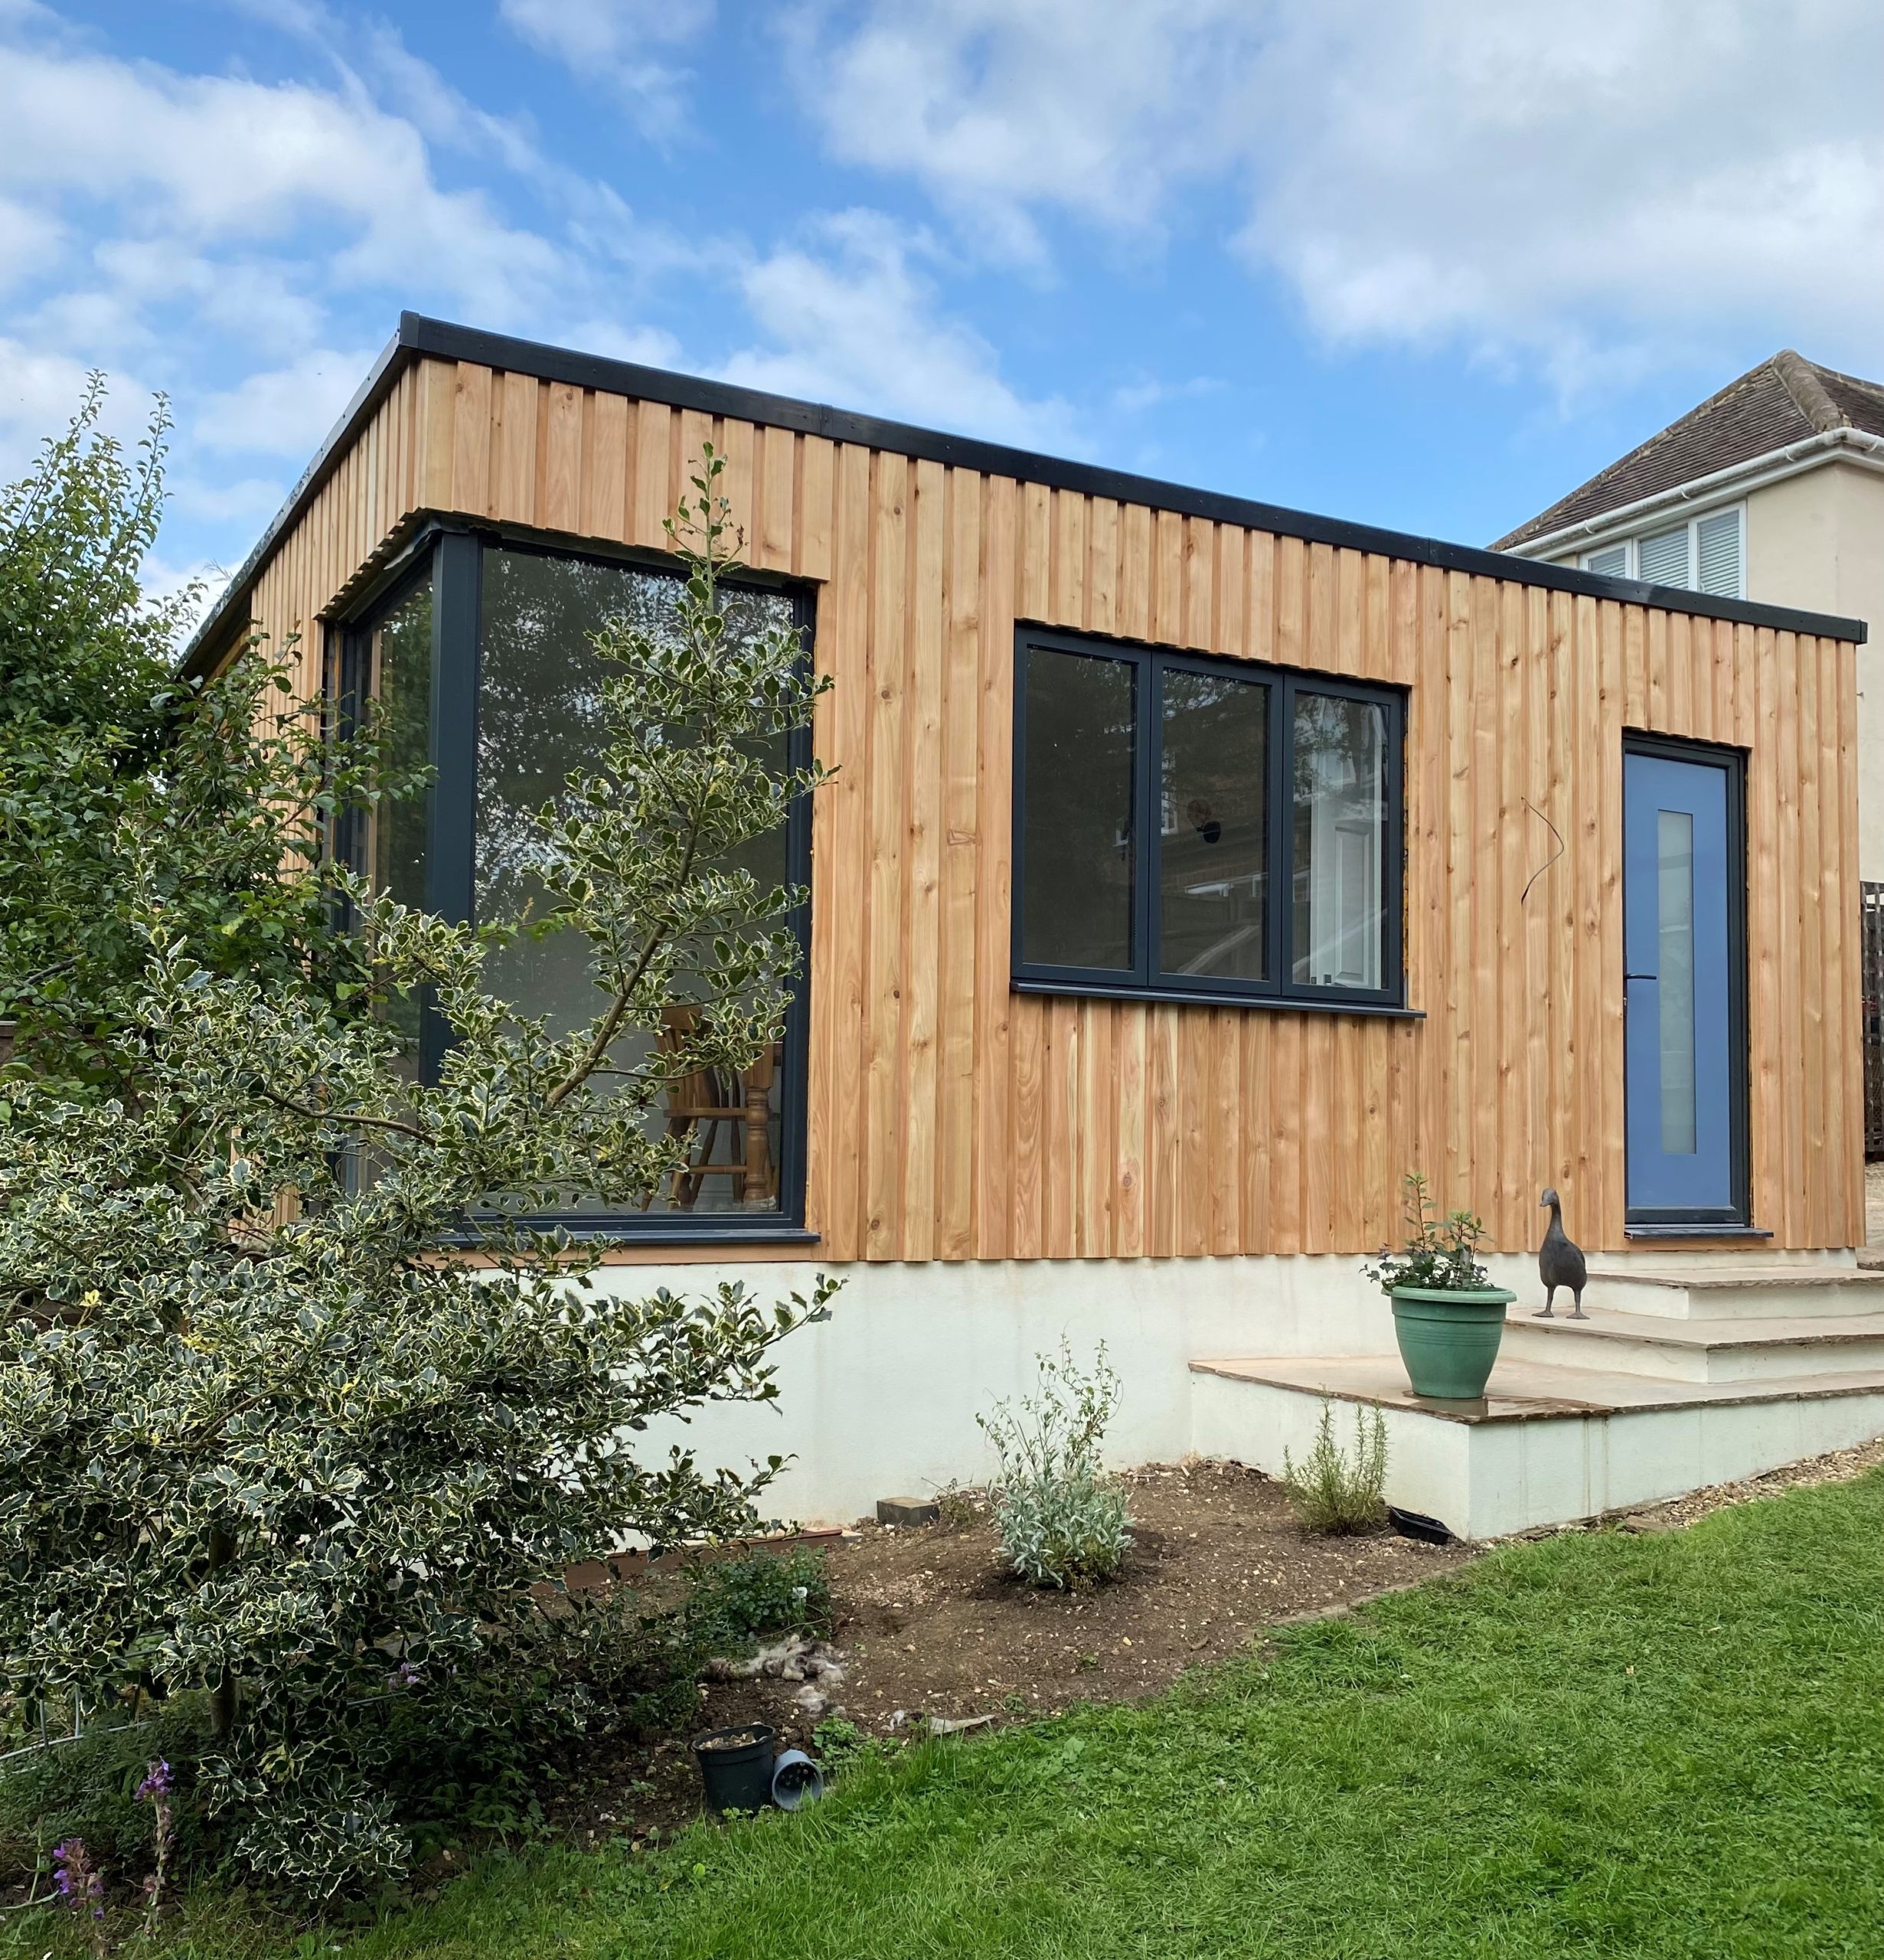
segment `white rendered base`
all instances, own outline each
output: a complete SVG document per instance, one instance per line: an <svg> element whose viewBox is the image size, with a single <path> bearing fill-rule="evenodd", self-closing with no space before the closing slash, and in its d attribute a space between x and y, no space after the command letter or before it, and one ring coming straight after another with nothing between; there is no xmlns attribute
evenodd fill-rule
<svg viewBox="0 0 1884 1960"><path fill-rule="evenodd" d="M597 1284L625 1295L661 1286L697 1292L724 1280L743 1281L762 1298L807 1289L819 1269L844 1279L829 1323L800 1331L776 1349L780 1398L771 1406L709 1408L688 1425L661 1424L645 1440L651 1456L678 1442L708 1465L740 1465L776 1453L795 1458L765 1500L771 1514L808 1522L845 1522L869 1513L877 1498L987 1480L993 1462L974 1418L1001 1399L1033 1390L1035 1357L1067 1338L1082 1361L1103 1341L1122 1384L1121 1405L1107 1442L1115 1465L1177 1459L1193 1449L1279 1468L1281 1442L1301 1447L1293 1416L1223 1424L1207 1413L1216 1391L1197 1387L1192 1361L1210 1355L1361 1357L1392 1349L1390 1311L1356 1256L820 1266L818 1262L605 1268ZM1517 1292L1520 1311L1542 1304L1533 1257L1513 1254L1489 1260L1494 1281ZM1389 1416L1399 1472L1426 1489L1434 1475L1414 1469L1441 1446ZM1696 1453L1670 1432L1665 1495L1708 1480L1689 1475ZM1790 1259L1803 1271L1850 1265L1849 1253ZM1439 1504L1408 1497L1408 1506L1454 1521ZM1638 1263L1667 1269L1670 1256L1644 1253ZM1611 1254L1605 1266L1637 1263Z"/></svg>
<svg viewBox="0 0 1884 1960"><path fill-rule="evenodd" d="M1300 1462L1313 1440L1326 1394L1331 1398L1335 1437L1345 1449L1353 1446L1355 1410L1381 1410L1388 1440L1387 1501L1442 1521L1458 1536L1477 1540L1654 1503L1858 1444L1884 1433L1884 1375L1845 1374L1757 1385L1663 1383L1500 1360L1484 1404L1420 1403L1409 1393L1397 1356L1200 1364L1193 1406L1196 1448L1279 1475L1285 1450Z"/></svg>

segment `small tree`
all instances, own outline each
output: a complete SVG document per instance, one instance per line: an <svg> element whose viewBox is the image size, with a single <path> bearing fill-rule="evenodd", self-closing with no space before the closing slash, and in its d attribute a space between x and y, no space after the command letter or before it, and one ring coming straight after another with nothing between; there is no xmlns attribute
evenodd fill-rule
<svg viewBox="0 0 1884 1960"><path fill-rule="evenodd" d="M308 798L303 753L224 716L141 763L172 786L126 795L116 809L109 872L87 887L116 909L83 1027L48 997L57 950L8 981L51 1069L11 1070L0 1186L0 1618L10 1689L31 1700L129 1689L204 1698L214 1736L200 1783L255 1873L316 1896L396 1874L411 1853L397 1792L400 1737L463 1723L468 1694L567 1564L636 1534L657 1544L749 1531L777 1459L740 1474L639 1447L649 1423L713 1401L772 1397L772 1347L824 1305L831 1286L763 1305L741 1285L622 1301L593 1285L596 1250L529 1223L576 1195L642 1204L681 1164L684 1146L644 1122L671 1083L704 1067L743 1068L779 1034L798 947L781 922L800 893L763 888L731 858L822 779L761 760L808 720L819 691L792 631L730 635L720 590L736 549L711 453L671 533L687 582L671 631L616 624L597 643L606 668L602 753L537 818L533 853L550 901L544 927L585 936L597 994L591 1020L560 1034L485 990L485 956L517 928L458 926L397 905L333 867L287 868L293 958L218 959L201 943L205 884L250 845L226 835L182 881L167 866L179 753L230 780ZM436 1083L416 1081L404 1034L422 998L450 1037ZM6 506L16 533L58 508L57 481ZM336 890L354 909L357 936L333 947L315 929ZM227 828L257 815L217 805L206 821Z"/></svg>
<svg viewBox="0 0 1884 1960"><path fill-rule="evenodd" d="M146 597L139 575L162 513L167 413L161 402L134 459L98 430L104 387L95 375L70 428L45 445L35 469L0 494L0 1018L40 1084L136 1099L145 1055L129 1024L149 952L139 908L157 903L171 941L198 966L368 1010L360 942L335 929L334 893L322 864L324 836L338 802L411 787L387 777L373 732L344 746L326 742L319 714L292 697L285 647L273 655L258 645L213 681L191 681L175 671L176 644L202 594L193 586L161 602Z"/></svg>

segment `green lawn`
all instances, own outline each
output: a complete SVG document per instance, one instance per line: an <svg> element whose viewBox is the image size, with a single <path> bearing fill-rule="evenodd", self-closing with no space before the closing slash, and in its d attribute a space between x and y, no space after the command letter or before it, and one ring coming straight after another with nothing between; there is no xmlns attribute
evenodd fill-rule
<svg viewBox="0 0 1884 1960"><path fill-rule="evenodd" d="M1033 1730L932 1746L890 1768L862 1772L815 1813L696 1833L656 1858L562 1854L491 1864L434 1902L344 1946L353 1960L486 1960L486 1955L697 1956L697 1960L899 1960L899 1956L1318 1956L1877 1955L1884 1950L1884 1475L1722 1511L1683 1533L1575 1535L1512 1548L1350 1619L1291 1631L1277 1647L1138 1709L1093 1708ZM206 1916L171 1953L201 1958L328 1951L331 1937L265 1946Z"/></svg>

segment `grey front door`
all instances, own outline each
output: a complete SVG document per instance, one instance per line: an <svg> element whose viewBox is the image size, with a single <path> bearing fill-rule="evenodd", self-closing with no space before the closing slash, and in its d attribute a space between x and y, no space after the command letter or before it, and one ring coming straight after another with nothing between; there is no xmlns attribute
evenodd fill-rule
<svg viewBox="0 0 1884 1960"><path fill-rule="evenodd" d="M1740 838L1740 761L1729 753L1647 741L1630 746L1624 758L1624 875L1626 1049L1627 1209L1631 1222L1674 1225L1745 1223L1744 874Z"/></svg>

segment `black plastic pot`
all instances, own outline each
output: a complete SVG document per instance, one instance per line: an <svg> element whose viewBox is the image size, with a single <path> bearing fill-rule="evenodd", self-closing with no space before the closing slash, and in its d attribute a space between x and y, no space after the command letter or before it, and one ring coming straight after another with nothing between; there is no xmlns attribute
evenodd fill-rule
<svg viewBox="0 0 1884 1960"><path fill-rule="evenodd" d="M701 1772L707 1802L715 1811L755 1811L771 1803L776 1732L767 1724L752 1723L710 1731L696 1737L692 1746Z"/></svg>
<svg viewBox="0 0 1884 1960"><path fill-rule="evenodd" d="M1421 1542L1442 1546L1451 1544L1455 1536L1442 1521L1389 1505L1386 1511L1391 1529L1401 1536Z"/></svg>

